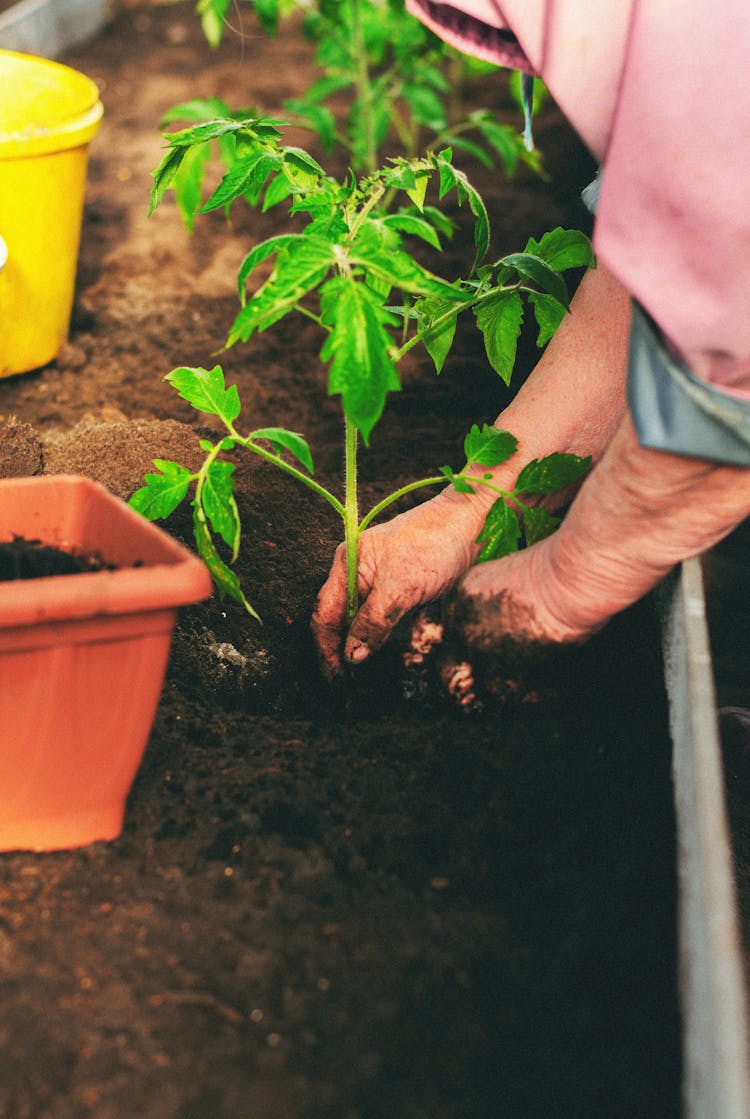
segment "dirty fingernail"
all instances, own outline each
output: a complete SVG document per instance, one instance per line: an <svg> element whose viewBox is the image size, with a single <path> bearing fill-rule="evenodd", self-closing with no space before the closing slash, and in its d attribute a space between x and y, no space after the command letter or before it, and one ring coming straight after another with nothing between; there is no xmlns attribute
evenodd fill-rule
<svg viewBox="0 0 750 1119"><path fill-rule="evenodd" d="M358 642L351 645L347 652L347 658L351 664L361 664L370 654L370 649L364 644Z"/></svg>

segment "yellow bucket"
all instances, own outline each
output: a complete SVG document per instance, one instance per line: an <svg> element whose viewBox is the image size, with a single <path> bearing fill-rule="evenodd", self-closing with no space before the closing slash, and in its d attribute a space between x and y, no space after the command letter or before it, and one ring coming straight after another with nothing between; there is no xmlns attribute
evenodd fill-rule
<svg viewBox="0 0 750 1119"><path fill-rule="evenodd" d="M84 200L89 143L97 132L103 111L97 87L88 77L62 64L16 52L0 51L0 377L30 371L53 360L67 340L74 292Z"/></svg>

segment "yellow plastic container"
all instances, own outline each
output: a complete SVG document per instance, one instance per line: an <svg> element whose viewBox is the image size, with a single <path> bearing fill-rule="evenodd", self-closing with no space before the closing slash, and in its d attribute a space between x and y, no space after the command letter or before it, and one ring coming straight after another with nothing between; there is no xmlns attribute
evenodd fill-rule
<svg viewBox="0 0 750 1119"><path fill-rule="evenodd" d="M98 130L103 110L97 87L88 77L60 63L14 52L0 51L0 378L38 368L54 359L67 339L74 292L84 200L89 143Z"/></svg>

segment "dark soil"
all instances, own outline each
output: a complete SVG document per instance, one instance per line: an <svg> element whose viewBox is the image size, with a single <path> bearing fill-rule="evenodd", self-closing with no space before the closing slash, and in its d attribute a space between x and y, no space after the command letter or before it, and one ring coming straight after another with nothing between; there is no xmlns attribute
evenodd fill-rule
<svg viewBox="0 0 750 1119"><path fill-rule="evenodd" d="M29 540L16 536L12 541L0 543L0 581L24 580L65 575L89 573L104 570L109 566L100 556L68 552L36 540Z"/></svg>
<svg viewBox="0 0 750 1119"><path fill-rule="evenodd" d="M72 852L0 855L0 1118L27 1119L491 1119L659 1117L679 1115L679 1028L676 982L674 841L665 702L651 603L630 610L560 668L536 705L490 706L482 716L463 718L438 697L407 704L394 652L336 692L325 688L315 665L307 623L340 531L332 514L283 476L253 462L238 464L238 499L247 537L238 571L264 623L257 626L237 605L214 600L182 612L160 710L119 840ZM173 365L213 365L236 309L235 270L250 245L273 230L274 215L235 212L231 229L213 213L187 238L169 201L146 223L149 174L161 156L158 118L172 104L202 95L274 109L308 81L308 49L298 34L267 42L242 6L244 30L212 53L201 39L192 1L127 7L96 41L67 60L99 81L107 112L93 151L70 343L51 367L0 383L0 474L81 471L127 498L156 457L195 460L199 433L189 409L162 380ZM468 328L439 380L415 360L363 460L365 502L443 462L457 462L467 426L494 418L506 397ZM247 427L279 423L309 436L321 480L335 485L341 458L338 405L324 396L315 327L299 319L221 356L247 407ZM511 184L483 170L473 176L489 203L498 249L514 249L554 225L587 223L578 196L592 165L552 107L535 130L551 176L544 182L523 171ZM486 81L476 96L514 113ZM186 513L168 527L189 543ZM534 339L523 340L523 364L531 365Z"/></svg>

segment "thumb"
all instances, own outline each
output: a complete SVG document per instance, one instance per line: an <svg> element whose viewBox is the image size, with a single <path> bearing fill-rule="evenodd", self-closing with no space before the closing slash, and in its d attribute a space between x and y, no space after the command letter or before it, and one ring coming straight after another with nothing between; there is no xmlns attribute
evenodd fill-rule
<svg viewBox="0 0 750 1119"><path fill-rule="evenodd" d="M360 664L386 643L393 630L406 613L406 607L398 603L386 603L374 588L363 603L351 623L344 647L344 657L351 664Z"/></svg>

